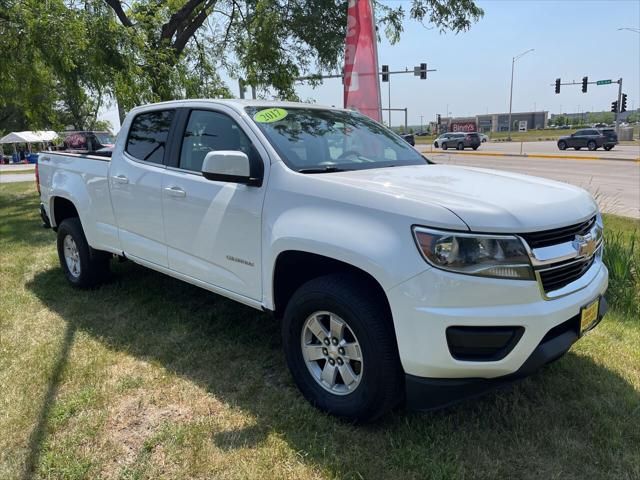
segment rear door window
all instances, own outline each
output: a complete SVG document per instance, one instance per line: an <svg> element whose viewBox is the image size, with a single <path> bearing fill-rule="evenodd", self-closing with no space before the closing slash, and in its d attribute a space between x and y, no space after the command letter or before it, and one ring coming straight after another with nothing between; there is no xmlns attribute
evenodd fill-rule
<svg viewBox="0 0 640 480"><path fill-rule="evenodd" d="M133 121L130 128L126 146L126 152L138 160L159 164L163 163L166 147L167 140L174 115L174 110L163 110L143 113L136 116Z"/></svg>

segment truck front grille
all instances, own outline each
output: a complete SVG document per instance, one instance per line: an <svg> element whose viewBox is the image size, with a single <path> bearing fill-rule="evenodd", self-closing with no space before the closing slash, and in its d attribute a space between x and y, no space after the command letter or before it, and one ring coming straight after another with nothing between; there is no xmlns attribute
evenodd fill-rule
<svg viewBox="0 0 640 480"><path fill-rule="evenodd" d="M538 270L538 274L540 278L545 294L562 288L578 279L588 271L596 259L597 255L593 255L592 257L575 261Z"/></svg>
<svg viewBox="0 0 640 480"><path fill-rule="evenodd" d="M595 216L584 222L570 226L549 230L537 232L524 233L520 235L527 243L531 249L540 248L563 243L573 241L576 235L585 235L591 230L596 220Z"/></svg>

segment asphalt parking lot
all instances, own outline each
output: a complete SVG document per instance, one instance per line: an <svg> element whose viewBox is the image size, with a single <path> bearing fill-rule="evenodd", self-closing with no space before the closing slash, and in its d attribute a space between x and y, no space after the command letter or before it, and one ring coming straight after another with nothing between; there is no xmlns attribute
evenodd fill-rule
<svg viewBox="0 0 640 480"><path fill-rule="evenodd" d="M434 150L434 153L425 152L426 156L438 163L497 169L542 177L565 182L584 188L596 197L603 211L634 218L640 218L640 163L631 161L601 160L583 160L567 158L546 158L479 155L467 155L456 153L444 153L440 150Z"/></svg>

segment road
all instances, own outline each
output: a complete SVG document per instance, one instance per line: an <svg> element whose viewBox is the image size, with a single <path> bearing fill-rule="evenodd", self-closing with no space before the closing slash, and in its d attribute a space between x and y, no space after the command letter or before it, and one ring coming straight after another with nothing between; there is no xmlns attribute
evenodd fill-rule
<svg viewBox="0 0 640 480"><path fill-rule="evenodd" d="M497 169L532 175L565 182L584 188L595 196L601 208L605 212L636 218L640 218L640 164L636 162L622 161L532 158L525 157L481 156L436 153L432 154L426 153L427 157L438 163L479 167Z"/></svg>
<svg viewBox="0 0 640 480"><path fill-rule="evenodd" d="M559 150L555 141L542 141L538 142L489 142L482 144L478 151L486 153L491 152L518 154L548 154L563 155L575 157L588 157L592 156L612 158L627 158L638 159L640 156L640 143L636 145L617 145L611 150L607 152L602 149L594 151L589 151L585 148L578 151L571 149L563 151ZM430 153L440 152L442 150L433 148L432 145L424 145L418 144L417 147L423 151Z"/></svg>
<svg viewBox="0 0 640 480"><path fill-rule="evenodd" d="M499 169L543 177L576 185L588 190L596 197L603 211L640 219L640 163L625 161L561 159L551 159L524 157L479 156L443 153L437 149L433 154L425 152L427 156L438 163L442 163ZM4 174L7 170L16 170L8 166L1 166L0 171L0 183L27 181L36 181L33 173L24 174L20 173Z"/></svg>

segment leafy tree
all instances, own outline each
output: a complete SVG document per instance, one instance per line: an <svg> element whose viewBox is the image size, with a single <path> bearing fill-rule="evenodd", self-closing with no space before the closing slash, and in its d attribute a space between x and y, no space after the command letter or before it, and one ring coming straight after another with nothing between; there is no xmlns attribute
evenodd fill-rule
<svg viewBox="0 0 640 480"><path fill-rule="evenodd" d="M84 129L94 121L100 107L110 98L115 98L122 118L124 111L142 103L178 98L231 96L230 90L222 81L218 72L225 69L233 78L242 78L266 95L273 91L278 98L295 98L294 84L296 77L318 71L334 71L340 68L343 55L348 0L50 0L0 0L0 43L4 74L0 78L0 130L9 126L52 127L71 126ZM391 42L399 41L405 19L417 20L443 31L463 32L483 16L483 11L471 0L412 0L407 9L402 5L392 7L374 0L379 27Z"/></svg>

